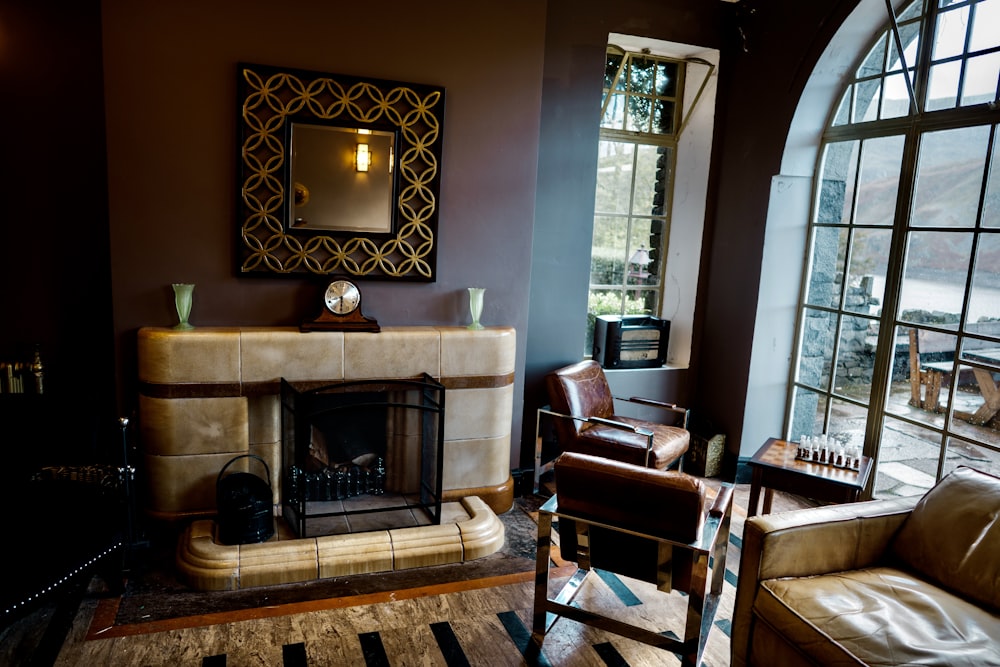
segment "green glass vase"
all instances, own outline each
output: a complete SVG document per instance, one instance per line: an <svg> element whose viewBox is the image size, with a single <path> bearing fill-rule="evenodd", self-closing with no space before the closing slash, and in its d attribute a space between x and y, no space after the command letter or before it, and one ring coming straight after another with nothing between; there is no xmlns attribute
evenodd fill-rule
<svg viewBox="0 0 1000 667"><path fill-rule="evenodd" d="M192 307L194 284L180 283L172 284L175 296L175 304L179 320L178 324L174 326L174 330L189 330L194 328L188 321Z"/></svg>

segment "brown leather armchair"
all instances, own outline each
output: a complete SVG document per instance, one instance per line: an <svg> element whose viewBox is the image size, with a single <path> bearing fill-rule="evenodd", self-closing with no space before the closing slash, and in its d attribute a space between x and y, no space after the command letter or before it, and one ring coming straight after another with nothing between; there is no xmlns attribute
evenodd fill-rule
<svg viewBox="0 0 1000 667"><path fill-rule="evenodd" d="M622 398L613 396L602 368L596 361L587 360L553 371L546 376L546 384L551 410L539 410L539 422L544 414L555 416L553 426L560 450L599 456L637 465L663 470L680 460L689 447L690 435L687 430L688 410L677 405L638 397ZM615 400L663 409L678 423L672 425L634 418L615 413ZM541 463L541 449L536 450L535 487L537 492L539 476L552 468L552 463Z"/></svg>
<svg viewBox="0 0 1000 667"><path fill-rule="evenodd" d="M557 493L539 509L533 638L539 648L552 625L560 616L680 654L684 665L699 665L722 591L730 527L733 485L723 484L710 507L704 482L682 472L654 470L605 458L567 452L558 457L555 467ZM686 594L687 609L682 640L673 633L661 632L663 619L644 619L640 627L615 611L590 604L585 608L573 601L594 567L657 585L660 592L681 591ZM578 569L553 598L549 593L553 518L558 518L558 543L562 558L578 564Z"/></svg>

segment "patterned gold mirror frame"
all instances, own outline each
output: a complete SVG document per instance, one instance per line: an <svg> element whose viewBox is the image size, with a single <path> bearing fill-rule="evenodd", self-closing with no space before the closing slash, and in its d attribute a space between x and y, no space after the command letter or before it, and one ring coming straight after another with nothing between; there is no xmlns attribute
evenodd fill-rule
<svg viewBox="0 0 1000 667"><path fill-rule="evenodd" d="M435 281L438 207L444 112L444 88L248 64L239 64L239 216L238 271L242 274L254 273L327 275L336 274L417 281ZM290 123L315 122L351 127L394 130L399 133L400 148L394 172L396 200L394 234L290 232L288 222Z"/></svg>

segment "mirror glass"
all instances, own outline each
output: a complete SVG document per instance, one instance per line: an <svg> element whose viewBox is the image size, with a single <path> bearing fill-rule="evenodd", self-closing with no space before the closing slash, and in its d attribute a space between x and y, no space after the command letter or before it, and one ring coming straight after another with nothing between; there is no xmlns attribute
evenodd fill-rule
<svg viewBox="0 0 1000 667"><path fill-rule="evenodd" d="M292 122L291 133L292 162L288 218L292 230L340 231L389 234L393 228L393 172L395 156L395 133L377 130L347 128Z"/></svg>

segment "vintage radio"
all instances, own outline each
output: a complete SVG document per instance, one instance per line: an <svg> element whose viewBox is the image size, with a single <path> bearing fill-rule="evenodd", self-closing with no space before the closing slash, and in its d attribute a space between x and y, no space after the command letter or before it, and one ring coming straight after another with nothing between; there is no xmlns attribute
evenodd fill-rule
<svg viewBox="0 0 1000 667"><path fill-rule="evenodd" d="M593 359L599 362L602 367L609 369L642 368L655 368L665 365L667 355L670 321L643 315L629 315L623 316L603 315L596 318L594 334Z"/></svg>

